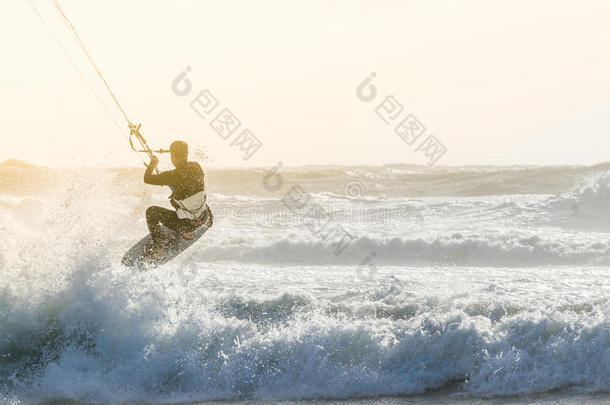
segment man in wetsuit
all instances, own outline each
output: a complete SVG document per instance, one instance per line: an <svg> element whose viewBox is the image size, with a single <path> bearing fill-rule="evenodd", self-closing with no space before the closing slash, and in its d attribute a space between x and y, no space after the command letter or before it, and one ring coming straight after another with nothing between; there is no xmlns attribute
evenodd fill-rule
<svg viewBox="0 0 610 405"><path fill-rule="evenodd" d="M144 176L144 183L152 185L169 186L172 191L170 202L175 210L170 210L156 206L149 207L146 212L147 223L153 242L153 255L160 260L164 255L163 249L164 235L161 224L176 232L186 239L192 239L195 235L195 230L204 225L208 227L212 225L212 215L206 201L203 169L198 163L188 161L188 145L181 141L175 141L170 145L171 160L176 169L155 174L154 171L159 162L157 157L153 156Z"/></svg>

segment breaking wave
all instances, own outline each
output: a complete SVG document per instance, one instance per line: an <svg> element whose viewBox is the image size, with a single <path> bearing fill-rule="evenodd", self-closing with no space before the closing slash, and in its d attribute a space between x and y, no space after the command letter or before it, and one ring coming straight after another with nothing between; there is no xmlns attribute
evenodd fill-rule
<svg viewBox="0 0 610 405"><path fill-rule="evenodd" d="M502 266L576 265L610 265L610 236L577 241L569 238L565 240L545 240L537 236L505 235L498 237L487 235L465 235L457 233L430 240L393 238L384 240L365 237L356 238L340 255L333 243L321 241L296 241L285 239L270 244L253 247L254 242L249 239L240 238L226 241L224 246L212 246L194 256L202 262L235 261L268 264L309 264L314 265L337 264L356 265L367 255L374 254L376 265L447 265Z"/></svg>
<svg viewBox="0 0 610 405"><path fill-rule="evenodd" d="M610 335L608 298L582 303L550 296L558 301L503 298L498 285L490 284L469 291L413 290L408 280L377 283L360 292L354 284L344 281L348 289L321 298L289 288L279 288L273 273L260 268L256 281L262 287L235 291L233 278L242 276L238 272L216 267L173 266L162 273L134 276L123 269L113 269L93 258L75 264L74 273L52 286L35 285L21 290L4 286L0 301L0 352L3 358L0 375L5 395L16 395L26 402L30 398L115 402L135 401L146 402L252 398L284 399L339 398L412 394L457 383L465 393L480 396L516 395L576 387L582 392L596 392L610 389ZM316 284L315 272L285 269L294 280ZM491 300L485 291L494 291L498 296Z"/></svg>

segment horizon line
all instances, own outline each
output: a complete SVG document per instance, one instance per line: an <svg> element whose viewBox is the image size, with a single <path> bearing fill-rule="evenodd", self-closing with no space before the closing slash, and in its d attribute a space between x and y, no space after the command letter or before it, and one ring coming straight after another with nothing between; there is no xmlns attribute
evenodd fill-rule
<svg viewBox="0 0 610 405"><path fill-rule="evenodd" d="M546 165L524 164L476 164L454 165L433 165L433 166L411 163L400 162L381 164L367 164L363 165L351 164L310 164L290 166L283 165L282 167L295 169L302 168L329 167L343 167L347 168L360 167L365 167L378 168L396 166L406 166L430 169L476 167L491 167L504 168L511 167L532 168L555 167L594 167L610 163L610 161L605 161L593 164L560 164ZM0 166L7 166L12 165L33 167L47 169L67 169L90 168L115 169L144 169L143 165L108 166L84 165L48 166L33 163L17 158L10 158L0 163ZM275 165L267 166L207 166L206 168L212 170L245 170L268 169L274 167Z"/></svg>

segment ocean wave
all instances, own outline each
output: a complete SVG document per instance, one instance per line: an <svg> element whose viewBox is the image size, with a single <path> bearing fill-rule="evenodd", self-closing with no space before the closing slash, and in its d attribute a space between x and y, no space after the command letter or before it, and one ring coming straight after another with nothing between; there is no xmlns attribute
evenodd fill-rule
<svg viewBox="0 0 610 405"><path fill-rule="evenodd" d="M541 212L544 212L543 218L546 223L550 224L577 229L585 229L591 231L610 231L610 172L604 172L592 175L582 182L580 186L576 187L573 191L549 198L541 208Z"/></svg>
<svg viewBox="0 0 610 405"><path fill-rule="evenodd" d="M323 213L312 217L309 210L297 213L281 203L282 195L259 193L262 169L209 172L209 202L215 214L215 224L197 244L159 270L138 274L118 264L123 253L147 232L143 214L149 205L167 205L165 194L130 185L141 180L141 170L108 172L92 181L78 171L69 172L75 181L68 185L57 172L14 164L0 168L0 183L4 184L0 205L0 404L59 400L109 403L263 399L354 398L412 394L456 384L462 394L489 397L567 390L598 392L610 390L610 337L608 287L610 258L609 167L509 168L423 168L397 165L378 168L287 168L285 178L300 182ZM326 218L332 227L341 226L354 237L338 255L336 241L310 229ZM355 198L343 194L345 182L360 178L368 192ZM41 189L27 182L30 174L53 179ZM24 179L25 185L2 178L9 172ZM405 196L440 194L454 196L411 198ZM216 188L219 179L232 179L231 184Z"/></svg>
<svg viewBox="0 0 610 405"><path fill-rule="evenodd" d="M298 264L323 265L328 264L359 265L366 256L374 256L373 265L461 265L484 266L527 266L550 265L610 265L610 236L592 237L588 235L568 235L564 238L547 239L534 235L505 234L499 235L454 233L429 239L421 238L414 239L394 238L381 239L368 237L357 237L341 252L337 251L336 241L284 239L266 244L249 238L230 238L193 253L193 258L201 262L230 261L272 264Z"/></svg>
<svg viewBox="0 0 610 405"><path fill-rule="evenodd" d="M458 382L464 393L480 396L518 395L570 388L593 392L610 390L610 329L608 323L609 300L575 302L565 297L528 301L506 293L493 300L473 289L451 294L437 287L419 292L396 280L364 290L347 290L344 294L325 297L305 292L278 292L272 275L258 278L267 291L250 288L237 292L232 285L212 288L217 281L204 269L174 267L162 274L137 277L94 260L79 263L65 283L27 292L4 288L0 301L0 356L0 389L5 397L72 400L92 402L153 402L251 398L280 399L345 398L412 394ZM231 273L222 282L228 282L237 275ZM304 272L292 269L292 278Z"/></svg>

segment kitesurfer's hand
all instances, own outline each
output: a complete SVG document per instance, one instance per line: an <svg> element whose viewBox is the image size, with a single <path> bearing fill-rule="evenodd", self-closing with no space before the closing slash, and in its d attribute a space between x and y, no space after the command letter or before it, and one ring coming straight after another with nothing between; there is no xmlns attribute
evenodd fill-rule
<svg viewBox="0 0 610 405"><path fill-rule="evenodd" d="M151 158L151 163L150 161L149 167L156 167L158 165L159 161L158 157L157 157L153 155Z"/></svg>

